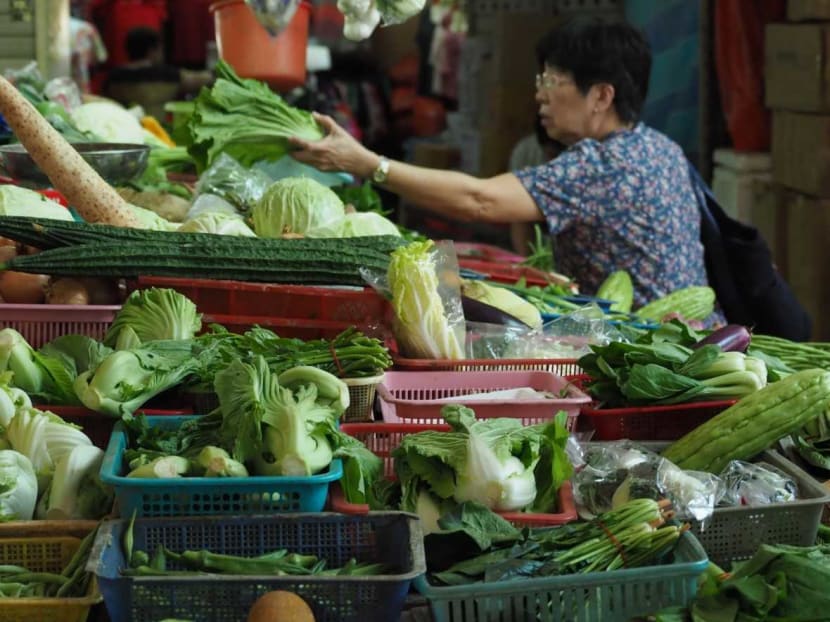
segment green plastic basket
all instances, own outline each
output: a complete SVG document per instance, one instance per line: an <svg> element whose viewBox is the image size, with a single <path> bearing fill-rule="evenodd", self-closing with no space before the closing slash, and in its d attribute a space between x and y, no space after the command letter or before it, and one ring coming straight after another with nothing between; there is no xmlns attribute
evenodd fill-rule
<svg viewBox="0 0 830 622"><path fill-rule="evenodd" d="M431 585L423 575L415 580L414 586L429 601L435 622L626 622L632 618L654 613L665 607L687 605L697 593L698 576L707 568L708 560L705 552L695 536L687 532L682 535L671 559L664 564L642 568L491 583L481 583L469 586L442 587Z"/></svg>

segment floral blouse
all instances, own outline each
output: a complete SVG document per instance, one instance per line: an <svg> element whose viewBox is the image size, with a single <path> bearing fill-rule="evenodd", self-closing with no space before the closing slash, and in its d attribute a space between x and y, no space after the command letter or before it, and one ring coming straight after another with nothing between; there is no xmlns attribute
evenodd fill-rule
<svg viewBox="0 0 830 622"><path fill-rule="evenodd" d="M552 236L557 270L576 279L583 294L594 294L603 280L614 270L626 270L633 278L635 307L684 287L707 284L700 233L700 215L687 170L687 161L680 147L665 135L640 123L630 130L618 131L603 141L583 139L546 164L522 169L514 173L531 195L544 215Z"/></svg>

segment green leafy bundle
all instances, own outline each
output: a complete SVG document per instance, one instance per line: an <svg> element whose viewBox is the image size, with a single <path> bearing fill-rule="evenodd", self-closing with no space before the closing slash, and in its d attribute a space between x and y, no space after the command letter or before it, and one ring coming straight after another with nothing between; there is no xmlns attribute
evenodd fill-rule
<svg viewBox="0 0 830 622"><path fill-rule="evenodd" d="M198 172L202 173L223 151L246 167L260 160L275 161L288 152L288 137L295 136L310 140L320 139L324 135L309 112L291 106L264 83L254 80L240 78L226 62L220 60L216 67L217 81L209 88L203 88L195 101L193 114L189 123L192 141L189 151L196 162Z"/></svg>

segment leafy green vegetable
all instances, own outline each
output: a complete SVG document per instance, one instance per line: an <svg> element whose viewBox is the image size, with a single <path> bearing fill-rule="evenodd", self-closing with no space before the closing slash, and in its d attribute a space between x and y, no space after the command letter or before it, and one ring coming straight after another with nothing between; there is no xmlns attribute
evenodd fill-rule
<svg viewBox="0 0 830 622"><path fill-rule="evenodd" d="M74 372L67 366L65 357L54 358L34 350L20 333L10 328L0 329L0 372L13 371L12 383L32 397L36 397L46 403L69 405L76 405L80 403L73 389Z"/></svg>
<svg viewBox="0 0 830 622"><path fill-rule="evenodd" d="M572 473L572 466L564 450L568 435L565 426L566 415L562 412L550 423L524 427L519 419L500 418L476 420L473 410L460 405L449 405L442 408L442 414L453 429L447 432L429 431L406 435L392 454L395 460L395 471L401 487L401 510L416 511L424 508L423 492L428 491L441 506L437 513L444 514L448 507L442 501L451 500L457 503L474 502L495 510L512 511L524 509L546 513L556 506L556 495L559 488Z"/></svg>
<svg viewBox="0 0 830 622"><path fill-rule="evenodd" d="M0 522L16 520L31 520L34 513L38 492L38 483L32 463L25 454L12 450L0 450Z"/></svg>
<svg viewBox="0 0 830 622"><path fill-rule="evenodd" d="M727 574L711 564L696 598L689 609L677 608L657 614L657 620L684 622L750 622L768 620L815 622L826 620L830 599L826 586L830 578L830 546L799 547L783 545L762 545L753 557L746 561L735 563L732 574Z"/></svg>
<svg viewBox="0 0 830 622"><path fill-rule="evenodd" d="M591 346L592 352L579 359L579 365L591 378L586 387L597 400L609 407L629 405L673 404L713 399L736 399L755 392L767 384L767 368L763 361L737 352L722 352L717 345L707 345L694 350L677 342L686 340L686 332L675 326L661 334L651 333L644 336L636 343L613 342L605 346Z"/></svg>
<svg viewBox="0 0 830 622"><path fill-rule="evenodd" d="M220 212L203 212L185 221L177 230L181 232L191 232L241 236L248 237L256 237L255 233L245 222L241 216Z"/></svg>
<svg viewBox="0 0 830 622"><path fill-rule="evenodd" d="M83 404L94 411L119 416L132 413L150 399L166 390L179 384L196 367L190 340L172 340L148 341L140 346L125 350L117 350L102 360L98 366L78 375L74 383L75 392Z"/></svg>
<svg viewBox="0 0 830 622"><path fill-rule="evenodd" d="M324 135L309 113L290 106L264 83L247 79L240 79L226 62L220 60L216 67L217 78L212 87L202 89L195 101L193 114L189 122L192 141L189 151L196 162L198 173L206 169L222 152L227 153L247 167L260 160L276 160L286 154L289 148L287 137L296 136L315 141Z"/></svg>
<svg viewBox="0 0 830 622"><path fill-rule="evenodd" d="M44 492L38 505L38 518L51 520L98 519L110 512L114 498L114 492L111 488L104 486L99 477L99 472L105 453L100 449L91 445L78 444L56 462L53 478L48 488Z"/></svg>
<svg viewBox="0 0 830 622"><path fill-rule="evenodd" d="M148 165L141 177L127 185L139 191L152 191L165 192L186 199L191 199L193 193L183 184L169 181L168 173L190 171L194 166L194 161L184 146L173 147L159 146L151 149L148 158Z"/></svg>
<svg viewBox="0 0 830 622"><path fill-rule="evenodd" d="M97 366L107 356L112 353L112 349L100 342L85 335L71 334L58 337L47 343L39 349L39 353L54 359L62 360L73 378L78 374Z"/></svg>
<svg viewBox="0 0 830 622"><path fill-rule="evenodd" d="M278 238L286 234L300 234L307 237L340 237L341 230L345 214L343 203L331 189L310 178L286 178L273 183L254 206L251 215L254 230L259 237Z"/></svg>
<svg viewBox="0 0 830 622"><path fill-rule="evenodd" d="M196 305L188 298L175 290L167 288L151 288L132 292L116 315L102 342L119 350L138 346L150 341L163 340L191 340L201 328L201 315L197 311Z"/></svg>
<svg viewBox="0 0 830 622"><path fill-rule="evenodd" d="M440 283L437 268L435 244L429 240L424 242L414 242L392 252L387 276L395 315L395 336L403 354L415 358L440 359L464 359L465 326L463 322L450 325L439 290Z"/></svg>

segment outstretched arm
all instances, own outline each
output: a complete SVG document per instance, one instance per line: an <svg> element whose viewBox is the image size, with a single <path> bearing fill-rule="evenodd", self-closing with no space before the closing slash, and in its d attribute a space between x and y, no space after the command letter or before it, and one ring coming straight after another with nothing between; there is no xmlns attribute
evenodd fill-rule
<svg viewBox="0 0 830 622"><path fill-rule="evenodd" d="M530 195L514 175L506 174L486 179L477 178L463 173L415 166L401 162L392 161L385 187L416 206L459 220L490 222L530 222L543 220L542 214ZM292 137L291 142L298 150L291 153L295 159L324 171L341 171L369 179L380 163L380 156L360 144L330 117L314 113L314 118L328 134L322 139L314 142Z"/></svg>

